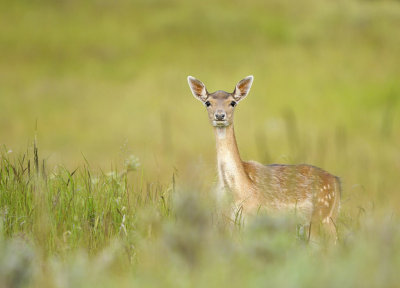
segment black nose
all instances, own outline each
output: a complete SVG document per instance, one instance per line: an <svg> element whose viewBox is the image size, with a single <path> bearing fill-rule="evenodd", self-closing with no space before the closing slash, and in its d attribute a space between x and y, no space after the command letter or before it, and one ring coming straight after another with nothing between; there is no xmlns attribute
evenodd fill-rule
<svg viewBox="0 0 400 288"><path fill-rule="evenodd" d="M225 113L217 113L219 114L215 114L215 116L216 120L220 121L224 120L225 116Z"/></svg>

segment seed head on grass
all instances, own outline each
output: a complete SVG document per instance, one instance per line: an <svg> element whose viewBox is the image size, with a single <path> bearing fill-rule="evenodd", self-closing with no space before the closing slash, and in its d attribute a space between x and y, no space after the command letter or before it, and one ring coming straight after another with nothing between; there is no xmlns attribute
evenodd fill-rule
<svg viewBox="0 0 400 288"><path fill-rule="evenodd" d="M106 175L107 179L112 180L118 180L119 178L119 176L117 172L115 171L111 171L107 173L106 173L105 177Z"/></svg>
<svg viewBox="0 0 400 288"><path fill-rule="evenodd" d="M139 159L134 155L130 155L129 157L125 159L124 163L126 171L128 172L132 171L136 171L140 165Z"/></svg>

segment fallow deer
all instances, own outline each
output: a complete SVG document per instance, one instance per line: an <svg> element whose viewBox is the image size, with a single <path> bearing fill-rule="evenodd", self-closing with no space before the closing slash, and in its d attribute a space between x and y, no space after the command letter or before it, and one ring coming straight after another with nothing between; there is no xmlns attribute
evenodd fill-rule
<svg viewBox="0 0 400 288"><path fill-rule="evenodd" d="M309 228L308 239L319 239L319 226L323 229L330 239L337 239L336 227L335 223L338 213L340 203L341 187L339 178L317 167L305 164L293 165L274 164L264 165L254 161L242 161L239 152L235 137L233 121L234 111L237 104L247 96L252 85L253 76L249 76L238 82L233 92L217 91L210 94L203 83L192 76L187 77L191 91L195 98L201 101L207 109L209 120L214 129L216 141L218 177L220 187L225 191L231 194L236 207L239 207L244 215L254 214L261 209L274 213L294 211L304 222Z"/></svg>

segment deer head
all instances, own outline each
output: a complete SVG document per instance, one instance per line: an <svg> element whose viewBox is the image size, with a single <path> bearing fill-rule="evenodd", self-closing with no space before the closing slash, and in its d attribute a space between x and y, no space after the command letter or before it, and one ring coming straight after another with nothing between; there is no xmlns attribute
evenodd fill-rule
<svg viewBox="0 0 400 288"><path fill-rule="evenodd" d="M253 76L249 76L238 82L233 92L229 93L221 90L211 93L208 92L204 84L199 80L191 76L188 76L188 83L194 97L202 102L205 106L207 110L210 122L215 127L227 127L233 123L233 119L234 109L238 103L247 96L251 87L253 80Z"/></svg>

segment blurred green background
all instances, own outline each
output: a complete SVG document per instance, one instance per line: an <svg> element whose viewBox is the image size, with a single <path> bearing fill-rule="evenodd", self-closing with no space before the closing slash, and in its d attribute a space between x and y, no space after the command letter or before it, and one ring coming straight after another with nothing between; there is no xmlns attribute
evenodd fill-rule
<svg viewBox="0 0 400 288"><path fill-rule="evenodd" d="M204 107L192 97L186 81L187 75L193 75L205 83L209 91L220 90L232 91L237 81L252 73L255 79L250 95L236 109L235 124L239 147L243 159L253 159L265 163L310 163L321 167L341 177L345 188L345 200L350 199L355 207L363 201L395 206L393 200L400 200L398 177L400 170L400 80L400 3L396 1L248 1L122 1L72 1L0 1L0 143L17 153L22 152L32 143L36 127L41 156L51 165L62 164L72 168L81 165L86 157L90 164L105 170L121 164L126 155L134 154L140 159L144 173L151 179L166 181L176 172L180 182L212 183L215 179L215 143Z"/></svg>
<svg viewBox="0 0 400 288"><path fill-rule="evenodd" d="M400 262L400 179L400 1L312 0L299 1L279 0L220 1L150 0L81 1L73 0L0 0L0 181L0 287L261 287L397 287ZM215 142L205 109L191 94L185 78L190 75L202 80L210 91L221 90L232 91L239 80L251 73L255 78L249 96L235 108L235 129L241 157L265 163L310 163L341 177L343 188L340 217L336 223L339 237L338 244L332 247L308 245L300 236L301 227L285 220L258 215L244 227L232 224L214 205L208 189L216 182ZM119 173L114 169L136 168L136 160L138 156L141 166L138 171ZM33 144L36 133L40 159L34 157Z"/></svg>

